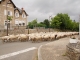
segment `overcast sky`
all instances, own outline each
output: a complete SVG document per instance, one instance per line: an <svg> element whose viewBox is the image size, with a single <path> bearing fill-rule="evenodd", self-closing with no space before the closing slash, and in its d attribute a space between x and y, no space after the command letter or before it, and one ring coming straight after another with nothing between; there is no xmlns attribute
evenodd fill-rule
<svg viewBox="0 0 80 60"><path fill-rule="evenodd" d="M53 15L51 16L53 17L58 13L68 13L71 18L72 19L78 21L79 20L80 8L80 0L13 0L14 3L17 7L22 8L23 7L29 16L28 17L28 21L31 21L37 18L38 22L43 21L45 19L49 19L49 16Z"/></svg>

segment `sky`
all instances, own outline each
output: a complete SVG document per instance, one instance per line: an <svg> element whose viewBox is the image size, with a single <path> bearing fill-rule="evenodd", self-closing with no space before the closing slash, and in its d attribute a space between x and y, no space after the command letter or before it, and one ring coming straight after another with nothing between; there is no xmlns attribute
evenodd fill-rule
<svg viewBox="0 0 80 60"><path fill-rule="evenodd" d="M59 13L67 13L70 17L70 18L74 20L79 21L80 9L80 0L13 0L14 3L17 7L22 8L22 6L27 13L29 15L27 19L28 19L28 22L33 21L31 20L37 19L38 22L41 22L45 20L45 19L49 19L49 16L53 17L57 15Z"/></svg>

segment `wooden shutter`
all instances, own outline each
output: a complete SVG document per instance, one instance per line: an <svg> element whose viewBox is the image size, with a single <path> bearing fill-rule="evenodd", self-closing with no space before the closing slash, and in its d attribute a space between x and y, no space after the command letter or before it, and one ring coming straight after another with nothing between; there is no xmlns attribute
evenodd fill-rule
<svg viewBox="0 0 80 60"><path fill-rule="evenodd" d="M8 15L6 13L6 10L4 10L4 15Z"/></svg>

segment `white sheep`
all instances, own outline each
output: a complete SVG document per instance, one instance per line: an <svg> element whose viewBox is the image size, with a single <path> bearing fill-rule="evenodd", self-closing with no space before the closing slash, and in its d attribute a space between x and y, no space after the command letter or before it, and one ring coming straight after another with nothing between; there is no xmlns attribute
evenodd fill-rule
<svg viewBox="0 0 80 60"><path fill-rule="evenodd" d="M17 41L18 37L18 35L9 35L9 40L8 38L9 42Z"/></svg>
<svg viewBox="0 0 80 60"><path fill-rule="evenodd" d="M3 36L2 38L1 36L2 42L8 42L9 40L8 41L9 37L10 36Z"/></svg>
<svg viewBox="0 0 80 60"><path fill-rule="evenodd" d="M23 41L28 41L29 40L29 36L26 34L21 34L18 36L18 40L22 42Z"/></svg>

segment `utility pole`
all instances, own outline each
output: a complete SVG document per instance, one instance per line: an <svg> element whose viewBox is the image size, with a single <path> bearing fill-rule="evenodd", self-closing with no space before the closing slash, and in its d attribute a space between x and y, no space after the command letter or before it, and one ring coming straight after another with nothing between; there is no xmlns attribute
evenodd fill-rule
<svg viewBox="0 0 80 60"><path fill-rule="evenodd" d="M79 41L80 39L80 14L79 16Z"/></svg>
<svg viewBox="0 0 80 60"><path fill-rule="evenodd" d="M8 35L8 21L7 16L8 18L7 9L7 0L6 1L6 14L7 26L7 37Z"/></svg>
<svg viewBox="0 0 80 60"><path fill-rule="evenodd" d="M49 16L49 33L50 31L50 20L52 16L53 15Z"/></svg>
<svg viewBox="0 0 80 60"><path fill-rule="evenodd" d="M8 16L7 7L8 4L10 4L12 3L7 0L6 1L6 14L7 26L7 37L8 35L8 18L7 20Z"/></svg>
<svg viewBox="0 0 80 60"><path fill-rule="evenodd" d="M28 27L28 35L29 33L29 25Z"/></svg>

